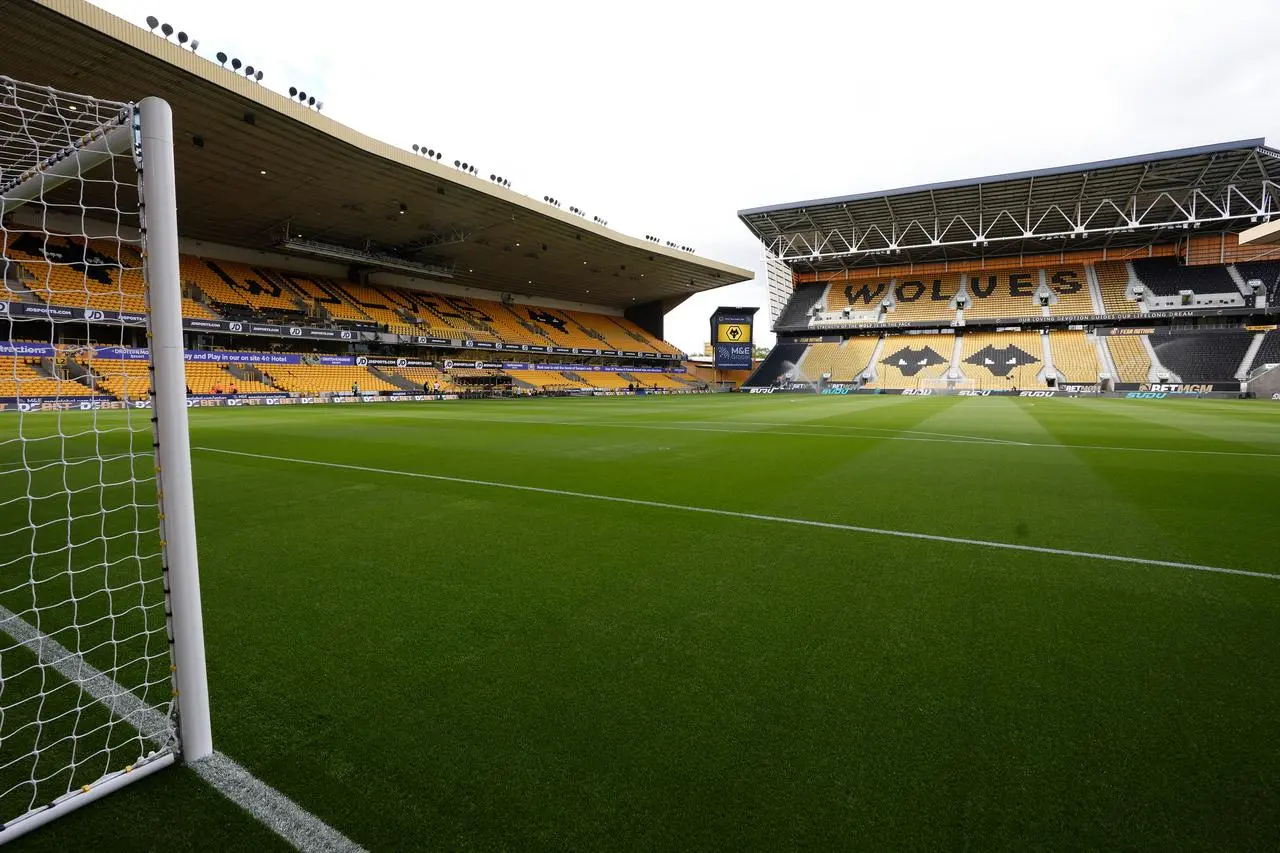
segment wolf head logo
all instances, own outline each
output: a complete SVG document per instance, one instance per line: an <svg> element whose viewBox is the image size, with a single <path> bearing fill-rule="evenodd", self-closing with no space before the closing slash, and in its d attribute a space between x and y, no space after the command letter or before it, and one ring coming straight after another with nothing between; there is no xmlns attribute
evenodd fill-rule
<svg viewBox="0 0 1280 853"><path fill-rule="evenodd" d="M926 346L921 348L903 347L880 361L881 364L897 368L905 376L914 376L929 366L945 363L947 360L930 347Z"/></svg>
<svg viewBox="0 0 1280 853"><path fill-rule="evenodd" d="M1009 376L1015 368L1023 365L1039 363L1038 359L1015 345L1011 344L1000 348L988 345L964 360L966 363L985 368L993 375L1003 377Z"/></svg>

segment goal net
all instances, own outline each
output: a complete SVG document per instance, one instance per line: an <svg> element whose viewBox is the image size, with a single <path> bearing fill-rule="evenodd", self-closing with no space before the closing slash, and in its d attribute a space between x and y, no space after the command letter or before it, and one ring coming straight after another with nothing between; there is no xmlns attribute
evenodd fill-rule
<svg viewBox="0 0 1280 853"><path fill-rule="evenodd" d="M168 106L151 98L135 106L65 93L0 77L0 744L0 844L181 757L199 758L211 751L200 618L183 373L171 120Z"/></svg>
<svg viewBox="0 0 1280 853"><path fill-rule="evenodd" d="M976 381L963 378L922 378L919 387L941 393L953 391L974 390L979 387Z"/></svg>

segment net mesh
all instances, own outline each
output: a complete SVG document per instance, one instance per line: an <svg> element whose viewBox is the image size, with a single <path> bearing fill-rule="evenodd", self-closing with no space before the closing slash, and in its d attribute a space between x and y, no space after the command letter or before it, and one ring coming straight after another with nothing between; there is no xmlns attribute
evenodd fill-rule
<svg viewBox="0 0 1280 853"><path fill-rule="evenodd" d="M10 824L176 744L165 590L151 423L149 362L128 360L118 348L146 347L146 287L133 107L28 85L0 77L0 402L0 824ZM107 138L126 139L124 146L103 146Z"/></svg>

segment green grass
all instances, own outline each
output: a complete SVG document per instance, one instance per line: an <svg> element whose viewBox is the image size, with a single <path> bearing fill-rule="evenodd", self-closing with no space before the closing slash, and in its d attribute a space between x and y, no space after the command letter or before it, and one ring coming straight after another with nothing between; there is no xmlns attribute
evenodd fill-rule
<svg viewBox="0 0 1280 853"><path fill-rule="evenodd" d="M689 849L694 848L1269 849L1280 834L1280 581L869 534L195 450L194 466L216 746L368 849ZM946 536L1280 573L1280 406L1234 401L1077 399L722 396L191 411L193 446ZM162 773L19 842L17 850L69 849L135 827L148 845L264 849L263 831L182 770ZM12 437L17 419L1 419L0 442Z"/></svg>

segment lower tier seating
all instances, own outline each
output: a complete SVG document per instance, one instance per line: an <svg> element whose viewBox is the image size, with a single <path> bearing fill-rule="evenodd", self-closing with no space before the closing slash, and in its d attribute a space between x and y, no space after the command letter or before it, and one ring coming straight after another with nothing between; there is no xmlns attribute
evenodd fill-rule
<svg viewBox="0 0 1280 853"><path fill-rule="evenodd" d="M354 366L306 365L272 365L262 370L275 386L289 392L308 394L321 393L350 393L356 385L361 393L390 392L404 390L375 376L364 367Z"/></svg>
<svg viewBox="0 0 1280 853"><path fill-rule="evenodd" d="M196 394L260 394L279 393L279 389L253 379L241 378L232 373L226 365L207 363L189 363L185 367L186 382L189 393Z"/></svg>
<svg viewBox="0 0 1280 853"><path fill-rule="evenodd" d="M1103 337L1117 371L1115 381L1125 383L1140 383L1148 381L1151 367L1151 360L1144 342L1145 336L1131 335L1112 335Z"/></svg>
<svg viewBox="0 0 1280 853"><path fill-rule="evenodd" d="M1159 362L1167 370L1185 383L1218 382L1232 381L1253 338L1252 332L1238 331L1193 334L1153 335L1150 339Z"/></svg>
<svg viewBox="0 0 1280 853"><path fill-rule="evenodd" d="M803 356L806 348L806 344L778 343L744 385L748 387L767 387L776 384L779 379L795 372L796 364Z"/></svg>
<svg viewBox="0 0 1280 853"><path fill-rule="evenodd" d="M948 370L956 338L951 335L896 335L885 337L880 356L874 365L875 378L866 385L870 388L897 389L922 387L929 380L941 379Z"/></svg>
<svg viewBox="0 0 1280 853"><path fill-rule="evenodd" d="M45 372L38 359L26 359L9 356L0 356L0 397L32 398L37 397L85 397L92 393L89 388L71 379L58 379Z"/></svg>
<svg viewBox="0 0 1280 853"><path fill-rule="evenodd" d="M1043 387L1037 376L1044 368L1042 357L1043 351L1039 332L1005 332L1001 333L969 333L964 335L961 368L965 376L977 383L979 388L1010 390Z"/></svg>
<svg viewBox="0 0 1280 853"><path fill-rule="evenodd" d="M1082 331L1054 332L1049 333L1049 338L1054 366L1066 382L1076 384L1094 384L1098 382L1100 371L1095 343Z"/></svg>

